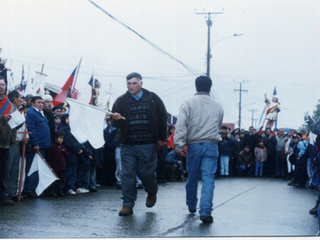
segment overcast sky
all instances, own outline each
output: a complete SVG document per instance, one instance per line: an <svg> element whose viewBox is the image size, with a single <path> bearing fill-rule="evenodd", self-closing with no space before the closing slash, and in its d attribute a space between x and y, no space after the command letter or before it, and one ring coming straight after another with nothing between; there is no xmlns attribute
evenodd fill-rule
<svg viewBox="0 0 320 240"><path fill-rule="evenodd" d="M125 76L134 70L142 74L144 87L158 94L163 100L169 112L177 116L181 102L195 93L194 81L197 76L206 73L207 27L204 16L194 13L206 11L225 13L212 16L211 41L212 45L211 76L213 83L212 91L215 98L221 102L225 111L224 122L234 122L238 127L239 101L239 92L233 92L240 87L239 82L245 80L242 87L249 92L242 95L242 113L241 126L247 129L251 124L252 110L258 110L254 112L254 119L260 119L264 106L264 93L270 98L276 85L281 109L279 116L278 127L300 128L305 111L312 113L320 96L320 83L319 79L320 61L319 25L320 21L320 0L239 0L235 1L187 0L176 1L168 0L93 0L96 4L153 43L194 70L196 74L190 72L180 64L157 51L146 42L97 8L91 2L79 0L75 1L28 1L1 1L2 22L0 46L3 50L0 57L8 59L7 66L12 65L15 82L20 82L22 64L25 64L26 78L30 67L29 77L34 77L35 71L40 71L42 63L46 64L43 71L48 75L48 82L62 86L82 57L82 62L76 87L81 91L89 80L93 71L96 77L102 84L103 91L108 91L112 82L112 91L116 98L126 91ZM235 33L244 35L231 38Z"/></svg>

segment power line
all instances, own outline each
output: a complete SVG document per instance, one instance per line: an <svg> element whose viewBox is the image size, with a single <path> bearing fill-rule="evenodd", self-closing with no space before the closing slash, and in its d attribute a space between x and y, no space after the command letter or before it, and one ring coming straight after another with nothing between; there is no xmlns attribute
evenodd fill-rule
<svg viewBox="0 0 320 240"><path fill-rule="evenodd" d="M185 69L191 73L196 76L200 74L199 73L186 65L182 62L171 55L157 46L147 39L131 28L113 16L105 10L92 1L90 0L88 1L92 3L92 4L103 12L115 21L117 22L135 34L150 45L159 52L163 54L169 58L181 64Z"/></svg>

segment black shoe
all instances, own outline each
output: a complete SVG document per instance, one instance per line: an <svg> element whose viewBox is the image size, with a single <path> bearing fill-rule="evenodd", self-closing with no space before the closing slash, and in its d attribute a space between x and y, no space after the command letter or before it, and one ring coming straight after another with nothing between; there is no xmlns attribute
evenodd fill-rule
<svg viewBox="0 0 320 240"><path fill-rule="evenodd" d="M99 190L95 189L90 189L90 192L97 192Z"/></svg>
<svg viewBox="0 0 320 240"><path fill-rule="evenodd" d="M211 216L200 216L200 221L201 219L204 224L210 223L213 223L213 217Z"/></svg>
<svg viewBox="0 0 320 240"><path fill-rule="evenodd" d="M196 209L194 209L194 210L189 208L189 212L191 213L195 213L196 211Z"/></svg>
<svg viewBox="0 0 320 240"><path fill-rule="evenodd" d="M142 184L138 184L137 187L137 189L143 189L143 185Z"/></svg>
<svg viewBox="0 0 320 240"><path fill-rule="evenodd" d="M315 215L317 216L318 214L318 205L317 205L309 211L310 214Z"/></svg>
<svg viewBox="0 0 320 240"><path fill-rule="evenodd" d="M58 193L57 191L57 196L60 197L65 197L66 195L62 192L64 191L59 191Z"/></svg>
<svg viewBox="0 0 320 240"><path fill-rule="evenodd" d="M14 204L14 202L9 198L8 198L4 200L0 200L0 206L13 206Z"/></svg>
<svg viewBox="0 0 320 240"><path fill-rule="evenodd" d="M57 194L53 192L52 193L48 193L48 196L51 197L57 197Z"/></svg>
<svg viewBox="0 0 320 240"><path fill-rule="evenodd" d="M26 193L27 197L30 198L38 198L38 195L35 193Z"/></svg>
<svg viewBox="0 0 320 240"><path fill-rule="evenodd" d="M289 183L287 184L290 186L295 186L296 183L294 179L293 181L292 181Z"/></svg>

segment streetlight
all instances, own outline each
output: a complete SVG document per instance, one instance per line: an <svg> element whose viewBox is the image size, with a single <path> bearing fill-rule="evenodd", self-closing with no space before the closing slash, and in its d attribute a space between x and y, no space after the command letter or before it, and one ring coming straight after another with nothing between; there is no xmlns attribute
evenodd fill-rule
<svg viewBox="0 0 320 240"><path fill-rule="evenodd" d="M224 40L235 37L242 36L243 34L244 33L237 34L239 33L236 33L231 36L223 38L215 42L211 45L211 47L217 43ZM211 55L210 58L212 57Z"/></svg>

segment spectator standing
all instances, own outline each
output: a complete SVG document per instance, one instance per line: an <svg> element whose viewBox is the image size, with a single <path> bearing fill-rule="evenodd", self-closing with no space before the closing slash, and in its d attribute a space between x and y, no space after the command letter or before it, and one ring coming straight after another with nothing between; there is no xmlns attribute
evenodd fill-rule
<svg viewBox="0 0 320 240"><path fill-rule="evenodd" d="M219 144L220 157L221 165L221 171L220 175L223 176L229 176L229 161L232 157L233 160L232 149L234 142L227 137L229 136L224 135L223 137L222 135L222 140Z"/></svg>
<svg viewBox="0 0 320 240"><path fill-rule="evenodd" d="M150 92L142 87L142 76L138 73L130 73L126 78L128 91L117 99L112 110L113 126L121 128L121 141L122 139L121 153L122 173L121 178L122 180L123 206L119 213L120 216L128 216L133 214L133 209L134 203L137 197L136 182L136 174L142 181L142 183L148 195L146 202L146 207L152 207L156 204L157 197L156 197L158 189L156 181L157 157L157 150L164 146L167 133L167 111L161 99L154 93ZM121 119L122 115L125 119Z"/></svg>
<svg viewBox="0 0 320 240"><path fill-rule="evenodd" d="M218 144L221 139L219 133L219 129L222 123L223 116L224 112L220 103L211 97L209 93L211 91L212 81L209 77L201 76L195 80L195 84L197 93L192 97L187 100L180 106L174 139L174 144L178 153L183 156L184 145L187 146L187 161L188 179L186 185L186 202L190 213L195 213L197 206L197 194L198 182L201 172L202 186L200 204L200 219L204 223L213 223L213 218L211 214L213 210L213 195L215 184L215 175L217 168L217 162L219 154L218 148Z"/></svg>
<svg viewBox="0 0 320 240"><path fill-rule="evenodd" d="M83 153L83 147L76 139L72 134L70 129L69 122L69 115L70 114L66 113L61 115L61 123L58 130L64 133L64 146L65 146L68 153L68 156L66 156L66 163L65 184L64 191L69 195L74 195L76 194L75 189L75 185L77 178L77 168L79 159L79 155Z"/></svg>
<svg viewBox="0 0 320 240"><path fill-rule="evenodd" d="M238 155L244 148L243 141L240 137L240 133L235 133L235 138L232 151L233 159L232 158L229 162L229 174L230 176L234 176L236 174L235 167L238 161Z"/></svg>
<svg viewBox="0 0 320 240"><path fill-rule="evenodd" d="M26 122L28 130L33 133L29 135L32 148L26 157L26 174L24 189L24 193L29 197L34 198L38 197L35 192L35 188L37 187L39 180L38 171L35 172L29 176L27 174L28 173L34 158L35 154L39 152L45 158L47 149L51 147L51 141L50 130L48 125L48 121L43 112L43 100L40 96L36 96L31 99L31 106L28 110L26 118Z"/></svg>
<svg viewBox="0 0 320 240"><path fill-rule="evenodd" d="M288 140L286 144L285 145L285 150L287 165L287 175L286 180L289 180L293 178L294 164L293 165L290 161L290 157L293 153L293 151L292 147L290 147L292 141L293 143L293 139L292 136L297 132L293 129L290 129L289 132L288 136Z"/></svg>
<svg viewBox="0 0 320 240"><path fill-rule="evenodd" d="M58 131L54 133L53 137L54 141L52 141L51 146L48 150L46 154L46 159L48 163L54 171L60 180L55 181L47 188L48 196L52 197L61 196L61 197L65 196L64 192L63 192L65 184L65 183L66 162L65 157L69 155L68 154L65 147L62 145L64 136L63 132L59 131Z"/></svg>
<svg viewBox="0 0 320 240"><path fill-rule="evenodd" d="M22 145L22 141L27 142L29 138L23 138L23 134L17 132L22 131L26 128L25 127L24 122L20 128L18 127L16 131L16 136L14 144L11 145L9 149L9 154L5 170L4 185L7 191L8 195L8 197L12 199L10 200L17 201L18 199L18 180L19 176L20 156L20 146ZM20 109L22 101L22 94L15 90L12 90L8 95L10 102L14 105L16 109ZM19 113L22 114L24 113Z"/></svg>
<svg viewBox="0 0 320 240"><path fill-rule="evenodd" d="M275 155L276 143L277 141L275 137L271 132L271 128L269 127L267 127L265 131L265 133L266 135L262 138L264 145L267 149L267 155L268 153L267 159L264 165L265 172L265 176L266 175L270 177L274 177L275 173Z"/></svg>
<svg viewBox="0 0 320 240"><path fill-rule="evenodd" d="M285 145L285 142L284 142L287 138L285 135L284 129L280 128L276 137L276 144L275 163L275 177L280 177L284 178L285 176L285 170L286 162L282 161L282 151Z"/></svg>
<svg viewBox="0 0 320 240"><path fill-rule="evenodd" d="M50 130L50 134L52 138L55 131L55 129L54 116L52 112L52 108L53 100L51 95L45 95L42 97L43 101L43 112L48 121L48 126Z"/></svg>
<svg viewBox="0 0 320 240"><path fill-rule="evenodd" d="M262 139L258 144L254 151L255 155L255 176L258 176L258 173L261 178L263 175L263 165L267 158L267 151L264 145Z"/></svg>
<svg viewBox="0 0 320 240"><path fill-rule="evenodd" d="M8 197L8 193L4 185L5 170L7 161L9 156L9 150L10 146L14 144L16 137L16 130L12 130L10 126L6 123L11 119L11 115L16 109L14 105L13 105L5 94L6 88L6 84L4 79L0 75L0 126L1 124L0 133L0 190L0 205L8 206L12 206L14 204L12 200Z"/></svg>

